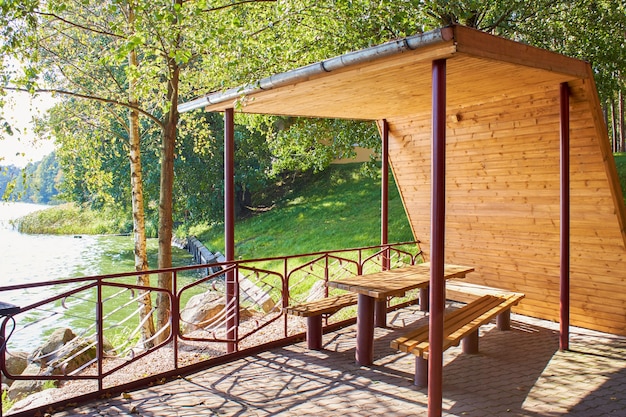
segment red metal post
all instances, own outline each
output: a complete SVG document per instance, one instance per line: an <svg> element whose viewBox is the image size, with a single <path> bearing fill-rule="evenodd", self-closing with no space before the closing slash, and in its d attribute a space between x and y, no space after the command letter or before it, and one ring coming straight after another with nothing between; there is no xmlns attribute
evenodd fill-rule
<svg viewBox="0 0 626 417"><path fill-rule="evenodd" d="M567 83L560 84L560 247L560 350L569 350L569 325L570 303L570 157L569 153L570 143L570 134L569 89Z"/></svg>
<svg viewBox="0 0 626 417"><path fill-rule="evenodd" d="M97 287L96 321L97 337L97 347L96 351L97 359L97 369L98 375L103 375L103 371L104 367L103 363L104 359L104 329L103 317L104 319L103 306L102 280L99 280ZM103 379L98 377L98 391L103 391Z"/></svg>
<svg viewBox="0 0 626 417"><path fill-rule="evenodd" d="M389 126L387 120L383 120L382 125L382 144L381 157L382 161L381 172L381 245L385 245L388 244L388 207L389 185L389 162L388 158L389 150ZM389 263L388 252L385 260L384 269L389 269Z"/></svg>
<svg viewBox="0 0 626 417"><path fill-rule="evenodd" d="M374 306L375 302L374 298L368 296L363 294L358 294L357 313L357 329L356 352L355 354L356 362L361 365L371 365L373 362L373 348L374 326Z"/></svg>
<svg viewBox="0 0 626 417"><path fill-rule="evenodd" d="M388 155L389 151L388 142L389 126L387 121L383 120L382 125L381 174L381 245L388 245L388 206L389 184L389 164ZM386 300L377 300L375 307L375 325L378 327L386 327L386 319L387 305ZM382 269L386 270L390 269L390 252L388 248L383 251Z"/></svg>
<svg viewBox="0 0 626 417"><path fill-rule="evenodd" d="M445 240L445 165L446 125L445 121L446 107L446 60L435 60L432 65L432 122L431 177L431 265L430 288L429 340L430 348L428 378L428 417L441 417L442 411L443 333L443 324L445 304L444 258Z"/></svg>
<svg viewBox="0 0 626 417"><path fill-rule="evenodd" d="M323 340L322 318L321 314L316 316L307 317L307 326L306 335L307 345L308 349L315 350L322 350Z"/></svg>
<svg viewBox="0 0 626 417"><path fill-rule="evenodd" d="M234 232L235 232L234 225L235 212L234 205L235 198L234 185L234 110L231 108L225 110L224 117L224 200L225 222L225 257L226 261L234 261L235 257ZM225 278L226 282L227 336L228 340L234 340L236 336L237 318L236 290L235 271L231 269L226 274ZM232 354L236 349L236 344L230 341L227 346L227 352Z"/></svg>

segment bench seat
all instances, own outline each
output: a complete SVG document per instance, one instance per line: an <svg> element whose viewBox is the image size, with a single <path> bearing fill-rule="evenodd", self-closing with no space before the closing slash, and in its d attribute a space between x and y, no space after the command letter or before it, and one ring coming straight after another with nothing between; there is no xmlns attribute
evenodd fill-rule
<svg viewBox="0 0 626 417"><path fill-rule="evenodd" d="M322 318L330 316L345 307L357 304L358 294L354 293L345 293L337 296L331 296L321 299L289 306L283 310L288 314L307 318L307 331L306 333L307 345L309 349L318 350L322 348Z"/></svg>
<svg viewBox="0 0 626 417"><path fill-rule="evenodd" d="M456 346L463 342L463 353L478 353L478 331L479 327L491 321L494 317L502 315L509 316L511 307L518 303L525 295L518 293L491 295L484 295L458 309L444 315L444 332L443 351L452 346ZM426 324L397 338L391 342L391 347L400 351L414 354L416 358L415 371L415 384L423 387L427 385L429 346L429 325ZM499 321L499 330L507 330L510 322L509 318Z"/></svg>

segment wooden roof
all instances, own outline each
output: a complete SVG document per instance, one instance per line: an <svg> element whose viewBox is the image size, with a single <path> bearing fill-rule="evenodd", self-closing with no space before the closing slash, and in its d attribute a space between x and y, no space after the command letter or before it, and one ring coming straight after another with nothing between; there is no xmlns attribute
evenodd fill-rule
<svg viewBox="0 0 626 417"><path fill-rule="evenodd" d="M414 234L423 244L422 248L429 257L430 237L431 71L432 60L447 59L446 173L446 263L474 266L476 271L467 280L527 294L517 311L537 317L557 320L559 303L559 209L560 205L559 164L559 85L566 82L570 87L571 233L571 324L626 335L626 217L622 195L591 70L588 63L457 25L342 56L262 80L256 84L208 95L178 107L183 111L202 106L209 112L235 107L236 111L282 115L381 120L387 120L389 127L389 159Z"/></svg>
<svg viewBox="0 0 626 417"><path fill-rule="evenodd" d="M452 107L487 101L539 84L552 85L588 76L586 63L543 50L493 36L461 26L452 26L409 39L416 39L416 50L405 47L398 52L391 48L388 56L372 53L377 59L355 60L340 68L315 73L298 69L282 75L283 84L266 90L256 89L252 86L233 88L234 98L207 105L206 111L221 111L235 105L235 100L240 100L236 111L280 115L377 120L411 114L417 111L430 111L430 76L432 59L447 59L448 105ZM210 101L221 99L225 95L218 93L208 96ZM401 40L386 45L403 47L405 42ZM309 68L325 67L326 60ZM255 92L247 94L238 93L251 90ZM385 45L369 49L384 48Z"/></svg>

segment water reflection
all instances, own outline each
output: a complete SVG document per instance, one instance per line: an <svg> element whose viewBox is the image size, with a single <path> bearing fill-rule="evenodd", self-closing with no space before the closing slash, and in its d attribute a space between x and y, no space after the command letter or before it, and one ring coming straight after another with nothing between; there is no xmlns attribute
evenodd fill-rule
<svg viewBox="0 0 626 417"><path fill-rule="evenodd" d="M0 203L0 278L0 286L24 284L69 278L134 271L134 244L131 236L103 236L33 235L21 234L12 226L11 221L34 211L47 208L47 206L21 203ZM49 333L61 325L74 326L81 324L81 307L85 317L93 316L94 301L73 298L66 301L73 307L74 317L59 317L57 313L42 321L37 320L46 317L48 308L43 308L24 317L20 317L20 326L26 326L10 337L9 347L28 350L37 345ZM21 306L26 306L53 295L59 291L68 291L68 285L60 288L41 287L1 293L0 300ZM185 251L173 248L173 266L192 265L192 257ZM149 260L151 267L156 267L158 244L156 238L148 241ZM194 279L195 275L191 272L185 279Z"/></svg>

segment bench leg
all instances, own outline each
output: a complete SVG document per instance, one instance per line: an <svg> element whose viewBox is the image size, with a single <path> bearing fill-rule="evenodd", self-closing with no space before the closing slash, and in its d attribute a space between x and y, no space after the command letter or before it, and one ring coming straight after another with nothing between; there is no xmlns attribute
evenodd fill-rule
<svg viewBox="0 0 626 417"><path fill-rule="evenodd" d="M499 314L496 318L496 325L499 331L500 330L510 330L511 326L511 320L510 316L511 312L510 309L509 309Z"/></svg>
<svg viewBox="0 0 626 417"><path fill-rule="evenodd" d="M312 350L322 350L322 315L318 315L314 316L307 317L307 332L306 330L307 347Z"/></svg>
<svg viewBox="0 0 626 417"><path fill-rule="evenodd" d="M428 360L423 358L420 356L415 356L415 368L414 381L414 385L421 388L426 388L428 385Z"/></svg>
<svg viewBox="0 0 626 417"><path fill-rule="evenodd" d="M477 328L476 330L464 337L461 342L462 344L462 349L463 353L470 354L477 354L479 351L479 332Z"/></svg>
<svg viewBox="0 0 626 417"><path fill-rule="evenodd" d="M429 311L429 288L420 288L419 293L419 300L420 310L423 311Z"/></svg>

